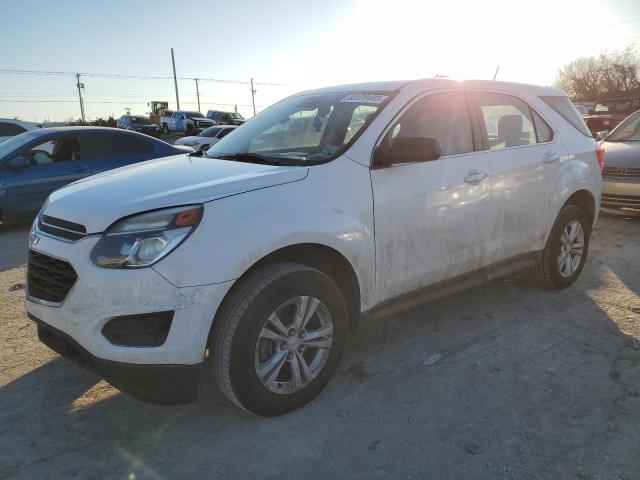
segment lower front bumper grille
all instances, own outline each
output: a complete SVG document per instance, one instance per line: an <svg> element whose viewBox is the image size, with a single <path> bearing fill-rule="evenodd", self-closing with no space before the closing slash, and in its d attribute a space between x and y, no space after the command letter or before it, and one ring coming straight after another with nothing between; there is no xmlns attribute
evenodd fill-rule
<svg viewBox="0 0 640 480"><path fill-rule="evenodd" d="M66 296L73 286L77 279L76 273L72 266L67 262L29 249L27 277L27 290L28 296L37 300L41 300L58 304L63 302Z"/></svg>
<svg viewBox="0 0 640 480"><path fill-rule="evenodd" d="M603 208L622 209L636 209L640 210L640 196L617 195L609 194L602 194L601 201L601 205Z"/></svg>

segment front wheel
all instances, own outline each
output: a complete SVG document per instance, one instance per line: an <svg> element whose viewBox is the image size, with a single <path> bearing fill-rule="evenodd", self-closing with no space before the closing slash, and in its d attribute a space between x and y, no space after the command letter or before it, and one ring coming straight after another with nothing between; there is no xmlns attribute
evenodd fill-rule
<svg viewBox="0 0 640 480"><path fill-rule="evenodd" d="M587 216L582 209L574 205L566 205L560 212L553 227L539 262L532 269L532 275L542 286L553 289L559 289L567 287L574 283L580 274L585 264L588 252L591 229L591 225Z"/></svg>
<svg viewBox="0 0 640 480"><path fill-rule="evenodd" d="M344 347L347 329L347 308L343 295L333 280L318 270L295 263L281 263L264 267L251 274L240 283L225 302L216 318L210 348L216 380L221 390L233 403L253 414L264 416L281 415L304 405L316 397L327 384L336 369Z"/></svg>

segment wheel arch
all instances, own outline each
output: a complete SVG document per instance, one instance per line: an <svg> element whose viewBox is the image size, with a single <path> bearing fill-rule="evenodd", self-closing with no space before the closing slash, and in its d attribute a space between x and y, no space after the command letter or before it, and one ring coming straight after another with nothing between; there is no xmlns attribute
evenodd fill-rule
<svg viewBox="0 0 640 480"><path fill-rule="evenodd" d="M592 193L585 189L580 189L570 195L563 205L563 207L570 204L578 207L582 209L587 215L590 221L592 227L594 223L596 218L596 202L594 197Z"/></svg>
<svg viewBox="0 0 640 480"><path fill-rule="evenodd" d="M354 330L359 319L361 306L361 288L359 279L351 263L344 255L335 249L324 244L312 243L301 243L284 246L265 255L250 266L242 274L234 283L225 295L220 305L222 306L231 296L240 282L249 275L258 269L274 263L298 263L319 270L334 280L345 296L349 315L349 329ZM220 323L215 317L209 335L213 334L215 325ZM218 308L219 313L224 308Z"/></svg>

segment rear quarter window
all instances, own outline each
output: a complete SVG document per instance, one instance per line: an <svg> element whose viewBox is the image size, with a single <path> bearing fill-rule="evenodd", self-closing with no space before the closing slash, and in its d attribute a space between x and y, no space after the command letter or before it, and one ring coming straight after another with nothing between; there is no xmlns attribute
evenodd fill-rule
<svg viewBox="0 0 640 480"><path fill-rule="evenodd" d="M541 96L540 98L555 111L581 133L586 136L592 137L592 135L589 129L579 113L568 97L564 96Z"/></svg>

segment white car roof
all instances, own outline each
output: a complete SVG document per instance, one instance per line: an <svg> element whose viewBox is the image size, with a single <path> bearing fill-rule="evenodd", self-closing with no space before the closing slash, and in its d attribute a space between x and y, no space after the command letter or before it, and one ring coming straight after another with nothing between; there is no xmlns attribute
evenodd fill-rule
<svg viewBox="0 0 640 480"><path fill-rule="evenodd" d="M521 83L486 80L473 80L457 81L449 79L434 78L432 79L422 79L410 81L393 81L369 82L334 86L300 92L298 95L307 95L311 94L367 91L368 92L400 90L407 86L416 87L425 90L440 88L454 88L457 86L461 88L478 88L492 90L510 91L516 93L525 93L530 95L561 96L568 96L563 91L549 87Z"/></svg>

